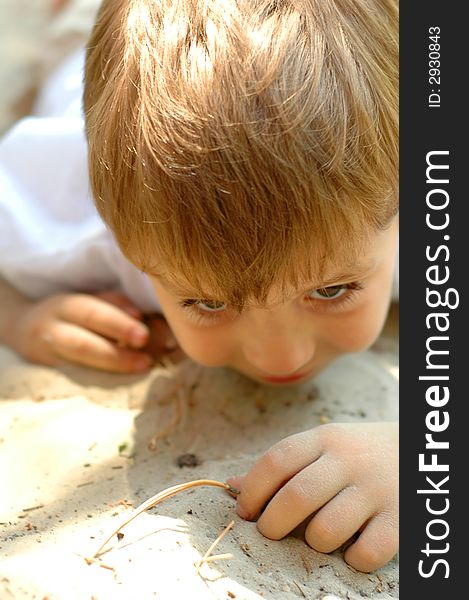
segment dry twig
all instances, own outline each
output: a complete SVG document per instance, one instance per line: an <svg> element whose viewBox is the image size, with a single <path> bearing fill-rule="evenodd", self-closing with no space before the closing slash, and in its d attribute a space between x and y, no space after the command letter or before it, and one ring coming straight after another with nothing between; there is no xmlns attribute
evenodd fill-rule
<svg viewBox="0 0 469 600"><path fill-rule="evenodd" d="M293 584L297 587L301 594L304 598L308 598L307 597L303 590L298 583L294 580L292 580Z"/></svg>
<svg viewBox="0 0 469 600"><path fill-rule="evenodd" d="M96 563L98 564L98 566L104 569L115 571L114 567L105 564L101 562L94 558L85 558L85 562L89 565Z"/></svg>
<svg viewBox="0 0 469 600"><path fill-rule="evenodd" d="M229 559L233 558L233 554L229 553L224 553L226 554L212 555L207 557L204 561L206 563L224 559Z"/></svg>
<svg viewBox="0 0 469 600"><path fill-rule="evenodd" d="M39 504L41 505L38 505L22 509L23 512L27 512L39 509L44 507L44 504Z"/></svg>
<svg viewBox="0 0 469 600"><path fill-rule="evenodd" d="M312 567L310 563L307 561L305 556L303 552L301 552L300 555L301 560L306 571L308 576L311 575L312 571Z"/></svg>
<svg viewBox="0 0 469 600"><path fill-rule="evenodd" d="M226 534L234 525L234 521L231 521L216 539L211 545L201 560L197 563L196 574L199 574L201 566L206 562L212 561L218 559L226 558L230 558L233 556L230 554L226 554L214 556L210 556L214 549L223 538Z"/></svg>
<svg viewBox="0 0 469 600"><path fill-rule="evenodd" d="M181 386L183 384L177 384L171 395L174 397L173 402L173 414L169 423L165 426L152 437L148 444L148 449L152 451L156 450L157 444L159 440L167 438L176 428L181 421L183 416L186 398L185 398L184 391Z"/></svg>
<svg viewBox="0 0 469 600"><path fill-rule="evenodd" d="M144 502L134 510L134 512L119 525L105 540L93 556L93 559L100 555L104 547L111 539L115 535L119 533L121 529L136 517L145 511L155 506L162 501L180 492L191 488L205 485L219 487L227 490L237 495L240 492L230 485L226 483L208 479L201 479L173 486L162 491L153 496Z"/></svg>

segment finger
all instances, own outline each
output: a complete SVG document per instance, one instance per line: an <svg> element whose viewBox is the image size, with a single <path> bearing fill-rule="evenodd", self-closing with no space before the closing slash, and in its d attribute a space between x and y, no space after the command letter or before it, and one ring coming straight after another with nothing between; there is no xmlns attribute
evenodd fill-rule
<svg viewBox="0 0 469 600"><path fill-rule="evenodd" d="M54 351L52 337L46 323L43 325L46 325L43 330L40 329L35 332L35 339L41 343L37 344L29 344L23 353L25 358L30 361L49 366L56 367L60 365L61 360L56 351Z"/></svg>
<svg viewBox="0 0 469 600"><path fill-rule="evenodd" d="M237 505L237 514L244 519L255 519L266 503L283 485L297 473L319 458L322 450L322 446L319 441L319 437L308 431L293 435L280 441L267 451L254 465L245 477L243 481Z"/></svg>
<svg viewBox="0 0 469 600"><path fill-rule="evenodd" d="M369 518L372 511L370 504L355 488L347 487L340 492L319 510L307 526L305 532L305 537L307 544L319 552L328 553L338 548L355 534Z"/></svg>
<svg viewBox="0 0 469 600"><path fill-rule="evenodd" d="M58 316L65 321L122 343L136 348L143 347L147 342L149 334L147 327L117 307L96 297L82 294L67 297L60 306Z"/></svg>
<svg viewBox="0 0 469 600"><path fill-rule="evenodd" d="M91 332L73 324L58 321L49 331L50 344L55 352L63 358L69 361L96 368L121 373L143 372L149 369L153 360L146 354L128 349L117 347L114 343Z"/></svg>
<svg viewBox="0 0 469 600"><path fill-rule="evenodd" d="M178 343L171 329L165 319L159 315L153 315L147 319L147 323L150 332L150 336L148 344L148 349L152 354L157 356L165 353L169 353L178 349Z"/></svg>
<svg viewBox="0 0 469 600"><path fill-rule="evenodd" d="M94 294L95 296L112 304L126 312L131 316L139 320L143 318L142 311L134 304L123 294L119 292L111 291L107 291Z"/></svg>
<svg viewBox="0 0 469 600"><path fill-rule="evenodd" d="M340 462L334 463L324 455L302 470L285 484L274 496L259 519L257 525L259 531L266 537L277 540L284 537L314 512L318 510L326 503L343 489L347 484L345 470Z"/></svg>
<svg viewBox="0 0 469 600"><path fill-rule="evenodd" d="M398 550L399 546L399 528L397 515L393 515L389 513L380 513L371 519L360 535L357 541L346 550L344 557L347 563L359 571L369 572L379 568L391 560Z"/></svg>

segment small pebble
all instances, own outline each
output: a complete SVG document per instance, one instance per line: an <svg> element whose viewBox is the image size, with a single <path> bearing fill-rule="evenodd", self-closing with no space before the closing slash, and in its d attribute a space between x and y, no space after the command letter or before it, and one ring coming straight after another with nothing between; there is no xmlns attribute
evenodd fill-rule
<svg viewBox="0 0 469 600"><path fill-rule="evenodd" d="M342 600L342 599L336 596L332 595L327 595L323 597L322 596L321 600Z"/></svg>
<svg viewBox="0 0 469 600"><path fill-rule="evenodd" d="M183 454L178 457L176 463L177 461L177 464L180 468L185 467L190 467L192 468L197 466L200 464L200 460L198 458L195 454L187 453L188 454Z"/></svg>

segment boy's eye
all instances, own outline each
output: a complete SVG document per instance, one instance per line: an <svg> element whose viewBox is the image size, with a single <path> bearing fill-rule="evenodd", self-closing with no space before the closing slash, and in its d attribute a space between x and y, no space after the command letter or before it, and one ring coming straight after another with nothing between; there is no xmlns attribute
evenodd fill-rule
<svg viewBox="0 0 469 600"><path fill-rule="evenodd" d="M210 312L221 312L227 308L227 304L219 301L209 300L204 299L200 300L194 301L194 305L198 308L203 311Z"/></svg>
<svg viewBox="0 0 469 600"><path fill-rule="evenodd" d="M308 297L310 298L323 300L336 299L340 297L349 290L348 286L344 285L336 285L338 286L333 286L321 288L312 291L308 293Z"/></svg>

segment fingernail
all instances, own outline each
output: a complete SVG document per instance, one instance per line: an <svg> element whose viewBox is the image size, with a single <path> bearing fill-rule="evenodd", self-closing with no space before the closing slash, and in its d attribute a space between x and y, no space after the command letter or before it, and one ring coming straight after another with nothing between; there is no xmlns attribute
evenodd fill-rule
<svg viewBox="0 0 469 600"><path fill-rule="evenodd" d="M130 339L131 345L135 347L139 347L141 346L146 342L148 334L146 329L142 328L136 328L132 331Z"/></svg>
<svg viewBox="0 0 469 600"><path fill-rule="evenodd" d="M150 356L146 355L143 355L136 358L134 364L134 370L137 372L141 372L146 371L150 368L152 364L152 360Z"/></svg>
<svg viewBox="0 0 469 600"><path fill-rule="evenodd" d="M174 337L171 337L167 339L164 346L164 349L169 352L176 350L178 346L178 343Z"/></svg>

